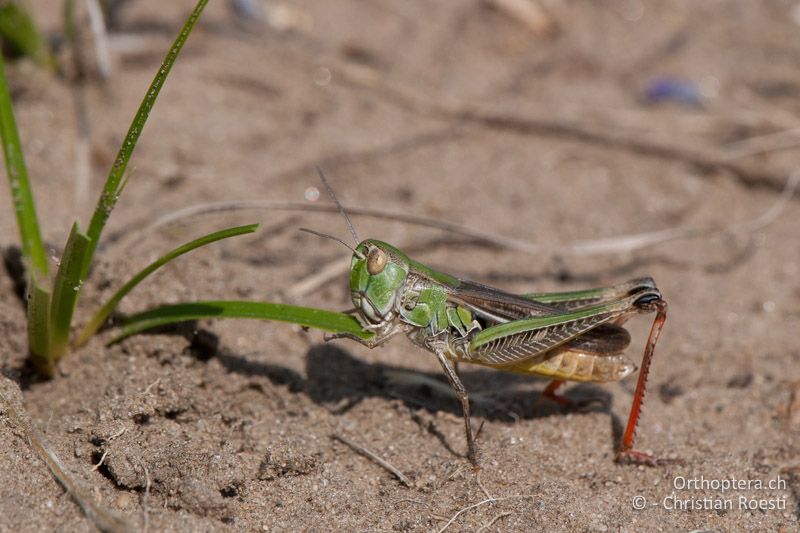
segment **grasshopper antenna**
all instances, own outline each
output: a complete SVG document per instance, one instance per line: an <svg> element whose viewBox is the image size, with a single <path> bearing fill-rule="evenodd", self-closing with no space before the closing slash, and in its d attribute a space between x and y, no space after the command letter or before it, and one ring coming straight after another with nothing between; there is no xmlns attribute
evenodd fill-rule
<svg viewBox="0 0 800 533"><path fill-rule="evenodd" d="M349 230L355 241L357 246L360 242L360 241L352 224L350 219L345 210L338 200L333 190L329 184L321 167L317 166L315 167L322 182L328 194L336 205L346 221ZM317 235L325 237L331 237L327 235L317 233Z"/></svg>
<svg viewBox="0 0 800 533"><path fill-rule="evenodd" d="M349 245L341 239L337 237L306 228L299 228L299 232L300 231L308 233L315 235L319 237L330 239L340 243L346 247L354 253L358 257L363 260L366 257L360 252L359 252L354 248Z"/></svg>

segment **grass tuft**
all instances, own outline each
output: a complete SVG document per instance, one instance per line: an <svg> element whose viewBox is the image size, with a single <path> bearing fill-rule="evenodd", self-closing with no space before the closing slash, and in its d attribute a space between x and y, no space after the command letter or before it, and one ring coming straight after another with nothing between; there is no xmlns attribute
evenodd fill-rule
<svg viewBox="0 0 800 533"><path fill-rule="evenodd" d="M0 56L0 131L11 190L21 236L24 258L29 270L28 326L29 348L32 360L42 374L52 377L56 363L69 349L70 332L73 315L86 279L103 229L127 182L126 169L148 117L174 63L208 0L199 0L163 61L136 113L109 173L86 233L81 232L76 221L73 226L52 284L48 284L48 263L42 240L6 80L4 66ZM352 335L364 339L372 337L353 316L324 310L264 302L232 301L208 301L163 306L131 316L124 324L114 341L153 327L203 318L246 318L287 322L335 333ZM73 344L81 345L94 335L125 296L153 272L180 256L221 239L256 231L256 224L226 229L206 235L172 250L144 268L126 283L101 307L84 327Z"/></svg>
<svg viewBox="0 0 800 533"><path fill-rule="evenodd" d="M48 258L43 245L33 197L15 120L2 57L0 55L0 134L12 198L21 238L23 258L29 271L28 326L29 350L33 361L43 374L52 375L54 366L68 349L71 323L83 282L88 274L102 230L125 185L125 171L141 133L161 89L174 63L208 0L199 0L167 54L137 111L108 176L87 232L81 233L77 221L73 226L51 287L48 278ZM40 37L30 17L17 4L5 4L0 7L0 34L13 37L13 44L29 55L37 53ZM176 254L166 256L155 269L184 252L179 249ZM111 307L101 309L107 316L125 293L119 295ZM130 290L146 276L148 272L124 288ZM196 243L196 247L217 239Z"/></svg>

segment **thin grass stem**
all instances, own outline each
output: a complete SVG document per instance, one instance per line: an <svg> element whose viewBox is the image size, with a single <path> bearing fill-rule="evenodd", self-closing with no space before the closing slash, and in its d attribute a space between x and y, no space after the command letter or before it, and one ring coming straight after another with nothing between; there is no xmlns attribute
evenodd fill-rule
<svg viewBox="0 0 800 533"><path fill-rule="evenodd" d="M202 319L233 318L244 318L286 322L306 327L311 327L332 333L350 335L363 339L371 338L374 334L364 330L358 320L352 315L312 308L266 302L244 301L200 301L162 306L131 316L125 320L119 333L108 344L115 343L131 335L160 326Z"/></svg>

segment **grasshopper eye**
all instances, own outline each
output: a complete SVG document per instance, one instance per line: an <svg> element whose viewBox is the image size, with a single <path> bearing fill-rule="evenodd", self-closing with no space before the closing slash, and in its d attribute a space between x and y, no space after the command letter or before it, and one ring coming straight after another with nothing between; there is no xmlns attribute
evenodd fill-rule
<svg viewBox="0 0 800 533"><path fill-rule="evenodd" d="M367 258L367 269L370 275L375 275L381 273L384 269L388 261L388 257L384 251L378 248L374 248L369 254Z"/></svg>

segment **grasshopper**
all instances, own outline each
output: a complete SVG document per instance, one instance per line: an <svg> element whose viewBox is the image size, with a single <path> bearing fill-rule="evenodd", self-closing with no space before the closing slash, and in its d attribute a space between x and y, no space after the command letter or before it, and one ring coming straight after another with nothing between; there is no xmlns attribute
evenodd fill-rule
<svg viewBox="0 0 800 533"><path fill-rule="evenodd" d="M555 393L565 381L590 382L608 382L621 380L635 371L637 367L622 355L632 339L623 325L632 315L656 312L646 345L630 412L616 461L653 465L661 462L649 454L634 449L634 441L654 349L666 319L668 305L651 277L639 278L614 286L569 292L526 294L513 294L440 272L413 260L396 247L375 239L359 240L347 214L318 168L323 184L345 218L356 245L354 249L340 239L310 230L305 231L333 239L347 246L353 253L350 269L350 287L354 314L364 328L375 335L365 340L350 334L331 335L328 339L342 337L353 339L370 348L379 347L397 334L404 334L416 345L435 354L462 407L469 460L477 468L478 452L471 426L468 394L458 375L456 365L465 362L522 374L553 378L543 395L565 404L571 402Z"/></svg>

